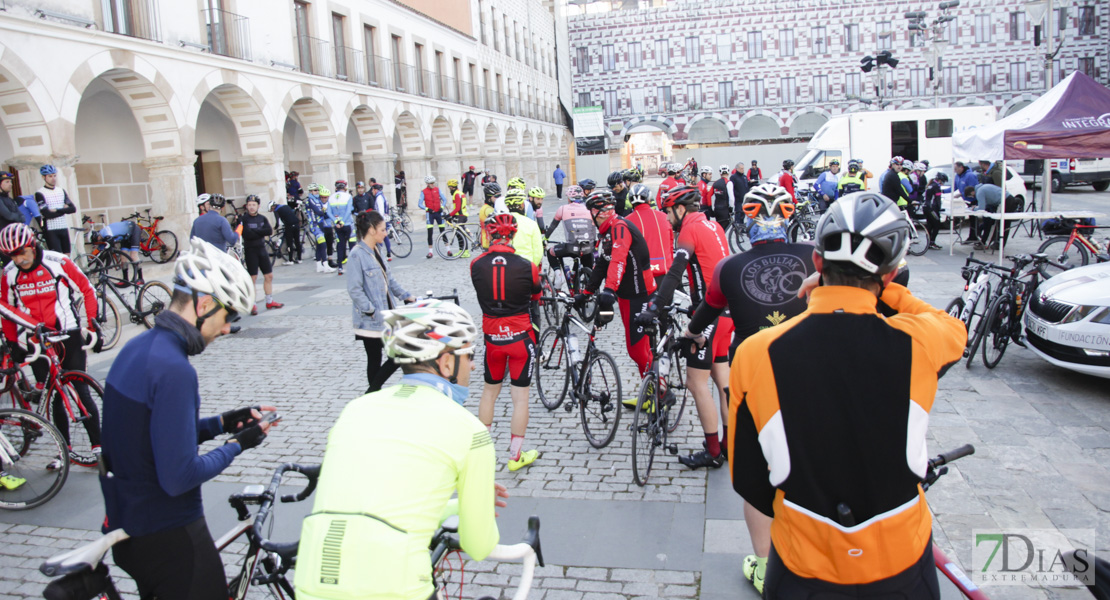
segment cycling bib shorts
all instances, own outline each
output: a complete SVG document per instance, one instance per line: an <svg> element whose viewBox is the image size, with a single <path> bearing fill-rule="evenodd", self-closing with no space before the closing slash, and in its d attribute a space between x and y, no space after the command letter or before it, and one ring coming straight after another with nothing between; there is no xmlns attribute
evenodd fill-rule
<svg viewBox="0 0 1110 600"><path fill-rule="evenodd" d="M503 383L507 368L511 386L526 388L530 386L536 355L536 347L534 334L531 330L514 335L507 339L497 339L497 336L485 335L485 357L484 361L485 369L485 383L494 385Z"/></svg>

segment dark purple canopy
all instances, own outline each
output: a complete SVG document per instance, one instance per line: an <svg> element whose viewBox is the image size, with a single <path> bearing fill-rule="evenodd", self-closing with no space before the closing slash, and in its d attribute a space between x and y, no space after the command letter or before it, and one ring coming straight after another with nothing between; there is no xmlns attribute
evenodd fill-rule
<svg viewBox="0 0 1110 600"><path fill-rule="evenodd" d="M1009 159L1099 158L1110 157L1110 89L1082 73L1075 72L1058 85L1067 85L1055 102L1041 115L1026 126L1019 129L1006 130L1004 134L1004 158ZM1022 110L1035 109L1032 105Z"/></svg>

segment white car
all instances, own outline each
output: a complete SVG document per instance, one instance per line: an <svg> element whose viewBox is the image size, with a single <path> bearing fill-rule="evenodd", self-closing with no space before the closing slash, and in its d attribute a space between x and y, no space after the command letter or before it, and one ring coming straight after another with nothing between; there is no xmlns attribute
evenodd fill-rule
<svg viewBox="0 0 1110 600"><path fill-rule="evenodd" d="M1028 348L1045 360L1057 366L1098 377L1110 378L1110 263L1101 263L1072 269L1055 276L1042 283L1034 294L1025 312L1025 329Z"/></svg>
<svg viewBox="0 0 1110 600"><path fill-rule="evenodd" d="M946 221L950 211L951 200L953 195L950 186L954 178L954 170L952 165L931 166L926 172L927 180L931 181L937 173L942 172L948 177L949 185L944 188L941 201L941 220ZM1006 191L1020 201L1023 206L1027 197L1027 187L1021 176L1014 168L1007 166L1007 173L1008 177L1005 183Z"/></svg>

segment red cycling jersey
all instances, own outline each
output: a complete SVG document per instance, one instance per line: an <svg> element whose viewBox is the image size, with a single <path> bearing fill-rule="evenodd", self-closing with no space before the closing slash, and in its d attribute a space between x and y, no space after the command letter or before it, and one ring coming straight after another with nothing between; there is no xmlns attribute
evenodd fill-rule
<svg viewBox="0 0 1110 600"><path fill-rule="evenodd" d="M40 249L32 269L26 272L19 270L13 261L4 268L4 276L0 284L0 296L10 306L25 313L37 323L41 323L54 330L64 332L81 329L81 321L76 309L78 292L83 296L87 323L95 323L97 302L96 294L87 277L73 261L61 253ZM15 341L18 333L14 322L4 319L3 330L6 340Z"/></svg>
<svg viewBox="0 0 1110 600"><path fill-rule="evenodd" d="M623 299L644 297L656 290L655 279L651 271L648 247L643 235L637 227L624 218L614 215L600 226L599 259L587 288L589 290L597 290L603 279L606 283L606 288L614 292L618 297Z"/></svg>
<svg viewBox="0 0 1110 600"><path fill-rule="evenodd" d="M657 191L656 206L662 206L661 200L663 195L665 194L671 189L680 185L680 183L675 177L668 176L659 186Z"/></svg>
<svg viewBox="0 0 1110 600"><path fill-rule="evenodd" d="M426 210L430 212L436 212L442 210L442 201L439 188L425 188L422 192Z"/></svg>
<svg viewBox="0 0 1110 600"><path fill-rule="evenodd" d="M649 254L650 268L655 278L660 278L667 273L673 261L674 236L673 229L664 214L644 203L638 204L626 218L640 230L647 244Z"/></svg>
<svg viewBox="0 0 1110 600"><path fill-rule="evenodd" d="M483 314L483 332L496 340L505 341L532 330L532 324L529 312L529 302L540 298L540 281L538 267L530 261L514 253L512 246L494 242L488 250L471 262L471 276Z"/></svg>
<svg viewBox="0 0 1110 600"><path fill-rule="evenodd" d="M712 210L713 204L713 197L712 182L708 182L702 179L698 179L697 186L700 194L701 202L701 208L704 210Z"/></svg>
<svg viewBox="0 0 1110 600"><path fill-rule="evenodd" d="M795 190L794 186L795 182L794 176L790 172L784 171L779 175L779 185L787 190L790 194L792 198L796 201Z"/></svg>
<svg viewBox="0 0 1110 600"><path fill-rule="evenodd" d="M683 221L677 244L677 253L685 253L687 262L687 271L690 284L690 293L692 306L696 306L705 296L709 282L718 263L730 254L725 233L720 224L713 220L709 220L704 213L697 212L687 214Z"/></svg>

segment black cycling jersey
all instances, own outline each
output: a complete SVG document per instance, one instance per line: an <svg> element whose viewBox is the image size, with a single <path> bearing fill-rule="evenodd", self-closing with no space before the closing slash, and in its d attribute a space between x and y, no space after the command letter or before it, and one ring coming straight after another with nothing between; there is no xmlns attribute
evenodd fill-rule
<svg viewBox="0 0 1110 600"><path fill-rule="evenodd" d="M297 210L288 204L277 206L274 211L277 217L285 227L291 227L299 225Z"/></svg>
<svg viewBox="0 0 1110 600"><path fill-rule="evenodd" d="M531 300L537 299L540 291L538 266L522 256L515 254L511 246L494 243L489 250L473 260L470 266L472 279L483 314L483 329L486 334L511 336L531 329L529 312Z"/></svg>
<svg viewBox="0 0 1110 600"><path fill-rule="evenodd" d="M712 183L713 197L713 206L714 210L723 209L727 211L729 207L729 199L727 187L729 183L728 179L720 178Z"/></svg>
<svg viewBox="0 0 1110 600"><path fill-rule="evenodd" d="M268 218L260 213L255 215L244 214L239 217L239 222L243 228L242 235L244 248L261 247L265 245L265 238L273 233L272 227Z"/></svg>
<svg viewBox="0 0 1110 600"><path fill-rule="evenodd" d="M606 280L606 288L614 290L619 298L637 298L651 293L657 288L651 271L649 249L643 234L633 223L622 217L615 217L600 227L599 259L586 289L593 291L597 291L602 281Z"/></svg>

